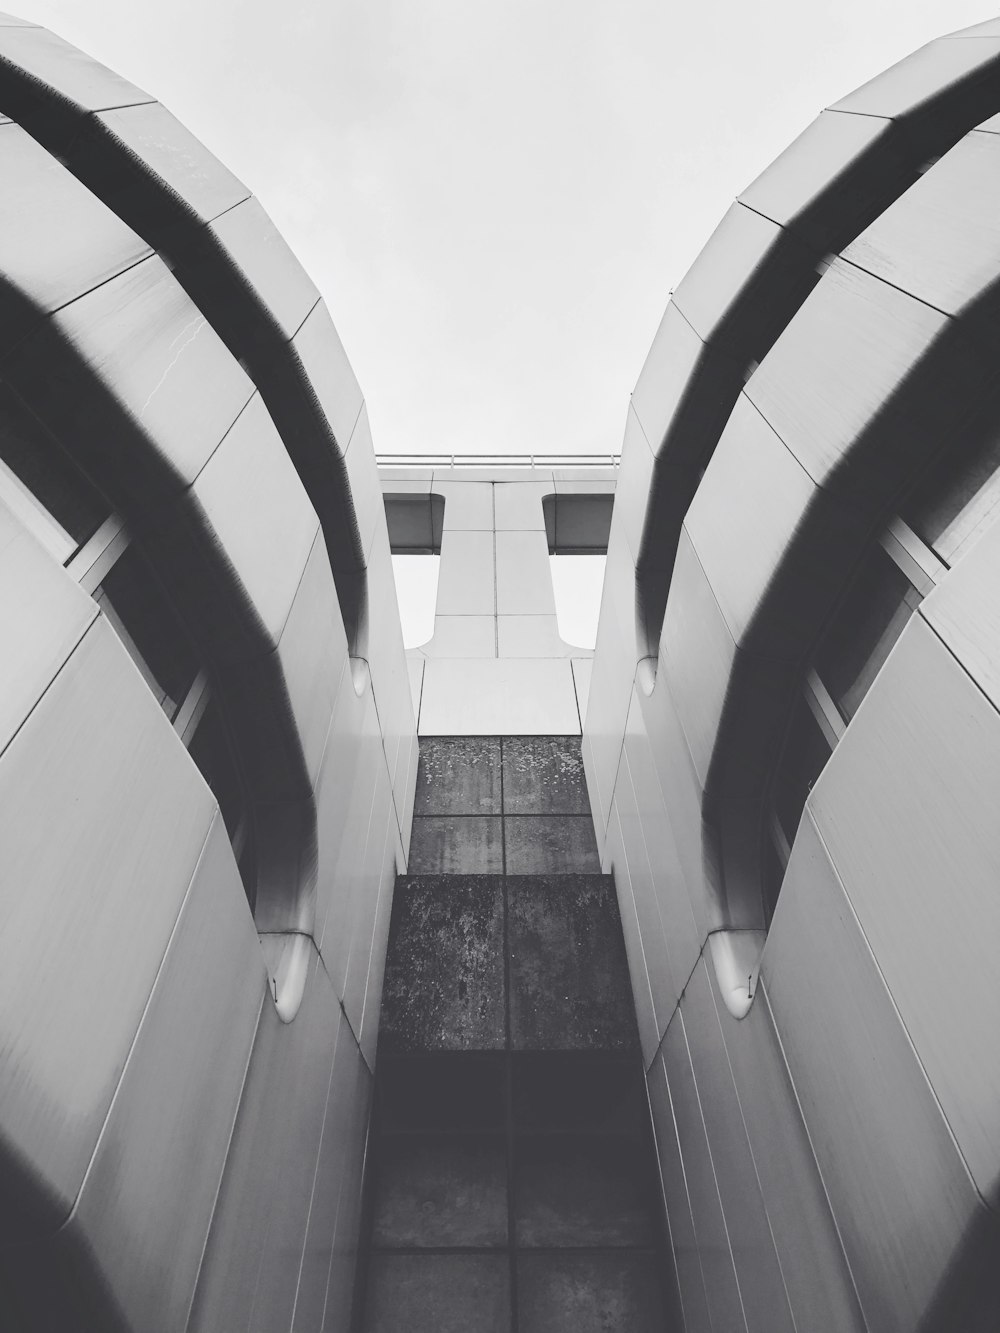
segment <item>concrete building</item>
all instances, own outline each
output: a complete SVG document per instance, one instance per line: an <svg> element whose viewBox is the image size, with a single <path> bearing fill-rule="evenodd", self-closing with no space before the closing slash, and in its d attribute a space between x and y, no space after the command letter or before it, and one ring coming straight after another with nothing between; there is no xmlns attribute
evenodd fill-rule
<svg viewBox="0 0 1000 1333"><path fill-rule="evenodd" d="M985 1333L999 1327L1000 1060L995 1052L998 901L1000 479L1000 20L933 42L823 113L737 200L672 298L629 405L620 467L377 467L363 397L323 302L257 202L159 103L41 28L0 15L0 992L0 1303L10 1329L214 1333L339 1330L449 1329L676 1328L692 1333ZM608 550L597 647L591 654L560 639L549 554ZM403 650L391 552L440 553L435 633L420 649ZM468 1191L462 1223L432 1172ZM479 1122L487 1086L501 1096L499 1119ZM382 1059L375 1061L391 922ZM463 1141L444 1165L440 1130Z"/></svg>

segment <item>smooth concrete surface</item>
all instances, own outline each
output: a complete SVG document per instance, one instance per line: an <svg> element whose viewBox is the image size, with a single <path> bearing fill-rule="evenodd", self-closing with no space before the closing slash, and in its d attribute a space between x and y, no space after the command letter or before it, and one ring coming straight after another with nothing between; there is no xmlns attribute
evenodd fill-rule
<svg viewBox="0 0 1000 1333"><path fill-rule="evenodd" d="M408 652L413 689L420 737L580 734L589 682L585 670L593 652L564 642L559 635L550 563L550 551L604 551L616 486L615 469L595 468L579 474L540 468L427 469L396 467L379 471L391 518L401 494L423 505L430 496L444 502L433 637ZM399 551L408 550L409 529L393 521Z"/></svg>

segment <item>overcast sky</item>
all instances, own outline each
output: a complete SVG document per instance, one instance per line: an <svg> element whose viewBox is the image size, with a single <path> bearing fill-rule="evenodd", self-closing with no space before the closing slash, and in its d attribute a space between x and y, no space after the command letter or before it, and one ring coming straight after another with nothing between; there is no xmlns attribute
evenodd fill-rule
<svg viewBox="0 0 1000 1333"><path fill-rule="evenodd" d="M376 447L379 452L609 452L619 449L628 399L667 298L733 198L821 109L925 41L991 16L982 0L691 0L244 0L3 0L5 7L54 29L160 99L256 192L325 295L369 403Z"/></svg>

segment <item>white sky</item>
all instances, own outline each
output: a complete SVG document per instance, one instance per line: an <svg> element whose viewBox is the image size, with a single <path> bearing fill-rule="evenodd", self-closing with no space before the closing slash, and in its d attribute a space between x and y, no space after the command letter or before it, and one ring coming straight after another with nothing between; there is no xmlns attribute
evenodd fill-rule
<svg viewBox="0 0 1000 1333"><path fill-rule="evenodd" d="M824 107L931 37L991 17L983 0L623 0L211 0L3 0L4 7L54 29L160 99L256 192L325 295L369 404L378 451L611 452L619 447L629 396L668 296L733 198Z"/></svg>

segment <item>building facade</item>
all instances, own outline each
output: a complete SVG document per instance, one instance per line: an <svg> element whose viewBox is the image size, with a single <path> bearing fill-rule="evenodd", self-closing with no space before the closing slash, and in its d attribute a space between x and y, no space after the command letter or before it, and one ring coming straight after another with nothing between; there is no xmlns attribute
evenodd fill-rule
<svg viewBox="0 0 1000 1333"><path fill-rule="evenodd" d="M159 103L42 28L0 15L0 828L0 1296L10 1328L178 1333L350 1328L386 948L395 879L407 871L421 737L581 737L599 866L617 887L672 1260L673 1324L689 1333L989 1331L1000 1325L996 1264L1000 1085L992 959L1000 935L998 526L1000 397L1000 20L933 42L824 112L735 203L672 298L629 405L620 470L377 469L363 397L322 299L257 202ZM597 650L575 650L558 637L548 556L608 549ZM420 650L403 651L391 551L441 552L435 634Z"/></svg>
<svg viewBox="0 0 1000 1333"><path fill-rule="evenodd" d="M992 958L1000 933L996 805L1000 758L997 615L1000 527L990 524L1000 492L996 339L1000 276L1000 22L934 41L824 112L735 202L674 294L630 400L583 746L605 868L614 869L626 934L685 1329L692 1330L987 1330L1000 1324L996 1270L1000 1103Z"/></svg>

